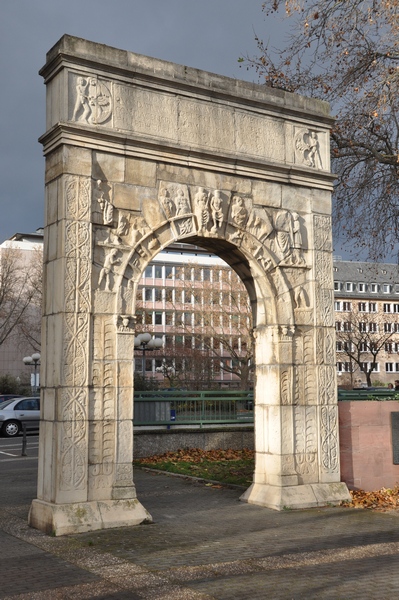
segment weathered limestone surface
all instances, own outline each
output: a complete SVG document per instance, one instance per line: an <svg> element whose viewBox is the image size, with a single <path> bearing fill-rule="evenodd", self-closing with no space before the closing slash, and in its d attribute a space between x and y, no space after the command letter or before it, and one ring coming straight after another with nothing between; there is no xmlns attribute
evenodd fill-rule
<svg viewBox="0 0 399 600"><path fill-rule="evenodd" d="M38 497L31 506L30 524L56 534L134 523L150 518L136 498L132 467L133 366L136 290L143 269L161 249L178 240L199 244L221 256L241 275L253 303L256 345L256 466L254 483L242 499L275 508L311 506L340 501L349 495L340 478L334 343L331 214L332 177L329 162L329 130L331 123L328 104L119 50L65 35L49 52L42 72L47 88L47 132L41 137L46 158L45 291L43 334L43 416L40 446Z"/></svg>

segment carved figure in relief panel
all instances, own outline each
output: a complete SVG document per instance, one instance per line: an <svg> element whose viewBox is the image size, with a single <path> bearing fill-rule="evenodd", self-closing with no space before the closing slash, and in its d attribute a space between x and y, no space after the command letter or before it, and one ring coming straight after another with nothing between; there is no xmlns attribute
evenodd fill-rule
<svg viewBox="0 0 399 600"><path fill-rule="evenodd" d="M106 255L103 268L101 269L98 284L99 287L104 279L105 281L105 291L112 292L111 278L111 274L114 266L121 263L121 260L116 257L118 253L118 248L113 248L108 255Z"/></svg>
<svg viewBox="0 0 399 600"><path fill-rule="evenodd" d="M302 241L301 226L298 214L283 210L276 214L274 221L274 249L277 255L284 264L289 265L304 265L305 261L302 252Z"/></svg>
<svg viewBox="0 0 399 600"><path fill-rule="evenodd" d="M194 211L197 219L199 232L206 232L208 224L210 220L209 194L204 188L200 187L194 197Z"/></svg>
<svg viewBox="0 0 399 600"><path fill-rule="evenodd" d="M243 198L241 196L235 195L232 200L231 216L232 220L237 226L242 227L244 226L248 216L248 212L245 206Z"/></svg>
<svg viewBox="0 0 399 600"><path fill-rule="evenodd" d="M176 210L175 215L178 216L182 216L188 214L190 214L191 210L190 204L188 198L186 197L182 188L179 188L174 199L174 202Z"/></svg>
<svg viewBox="0 0 399 600"><path fill-rule="evenodd" d="M107 193L104 189L102 180L97 180L94 188L93 189L93 197L95 201L99 203L102 212L104 225L112 225L113 219L114 208L112 204L108 198L106 198Z"/></svg>
<svg viewBox="0 0 399 600"><path fill-rule="evenodd" d="M88 78L78 77L77 84L75 90L75 102L72 117L72 121L83 121L90 124L97 124L104 123L110 117L112 110L111 94L106 84L100 81L94 76Z"/></svg>
<svg viewBox="0 0 399 600"><path fill-rule="evenodd" d="M302 286L298 286L294 291L294 297L295 307L298 309L305 309L309 307L309 303L307 294L305 288Z"/></svg>
<svg viewBox="0 0 399 600"><path fill-rule="evenodd" d="M211 215L213 225L211 231L213 233L217 233L218 229L222 228L224 218L223 209L223 199L221 196L221 190L216 190L212 196L210 201Z"/></svg>
<svg viewBox="0 0 399 600"><path fill-rule="evenodd" d="M264 210L261 216L256 212L252 213L250 220L248 222L247 228L257 240L263 243L270 235L273 231L273 226L269 214Z"/></svg>
<svg viewBox="0 0 399 600"><path fill-rule="evenodd" d="M167 218L170 219L175 215L175 205L170 195L170 193L167 188L162 188L160 192L159 199L161 205Z"/></svg>
<svg viewBox="0 0 399 600"><path fill-rule="evenodd" d="M322 169L323 168L320 150L320 145L317 132L307 129L298 132L295 139L295 148L296 158L298 162L314 168Z"/></svg>

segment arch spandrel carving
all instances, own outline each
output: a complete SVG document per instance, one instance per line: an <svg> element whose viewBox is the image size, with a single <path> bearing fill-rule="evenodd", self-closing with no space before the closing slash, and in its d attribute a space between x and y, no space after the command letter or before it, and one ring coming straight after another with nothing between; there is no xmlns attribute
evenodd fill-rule
<svg viewBox="0 0 399 600"><path fill-rule="evenodd" d="M254 482L241 499L278 509L288 506L299 508L339 502L347 497L346 487L340 483L333 350L333 294L331 274L331 193L333 177L329 172L328 140L331 123L324 104L241 82L230 82L208 73L198 80L198 72L146 58L65 36L52 48L42 72L47 84L48 130L42 137L46 159L47 210L48 223L57 230L57 244L45 252L48 277L43 318L46 343L42 356L44 369L42 400L44 419L40 438L38 498L31 503L30 525L57 535L143 522L152 519L137 498L132 473L133 355L137 288L144 269L159 252L174 242L195 243L223 258L241 277L253 307L256 354L255 424L256 462ZM88 517L75 520L74 513Z"/></svg>

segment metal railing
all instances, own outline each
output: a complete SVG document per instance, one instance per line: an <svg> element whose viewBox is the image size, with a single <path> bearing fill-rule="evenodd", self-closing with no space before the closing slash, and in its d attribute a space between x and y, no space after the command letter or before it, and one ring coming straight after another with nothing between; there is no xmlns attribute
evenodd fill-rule
<svg viewBox="0 0 399 600"><path fill-rule="evenodd" d="M135 392L134 399L134 417L133 426L154 425L197 425L201 427L206 424L253 423L253 411L254 397L252 392L242 391L151 391Z"/></svg>
<svg viewBox="0 0 399 600"><path fill-rule="evenodd" d="M350 400L354 401L359 400L399 400L399 392L392 389L376 389L376 390L365 388L366 389L350 390L338 390L338 401L346 401Z"/></svg>

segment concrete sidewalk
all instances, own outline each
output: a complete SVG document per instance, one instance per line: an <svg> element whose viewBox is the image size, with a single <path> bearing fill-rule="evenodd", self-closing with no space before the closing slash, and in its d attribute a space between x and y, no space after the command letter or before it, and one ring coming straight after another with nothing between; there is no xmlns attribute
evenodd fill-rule
<svg viewBox="0 0 399 600"><path fill-rule="evenodd" d="M31 498L36 496L35 488L37 460L27 458L1 473L0 505L0 598L17 600L100 599L196 600L317 599L391 599L399 595L399 516L396 512L385 513L339 508L278 512L239 502L240 490L217 487L170 476L134 471L139 499L153 516L154 524L55 538L50 537L27 527L27 515Z"/></svg>

